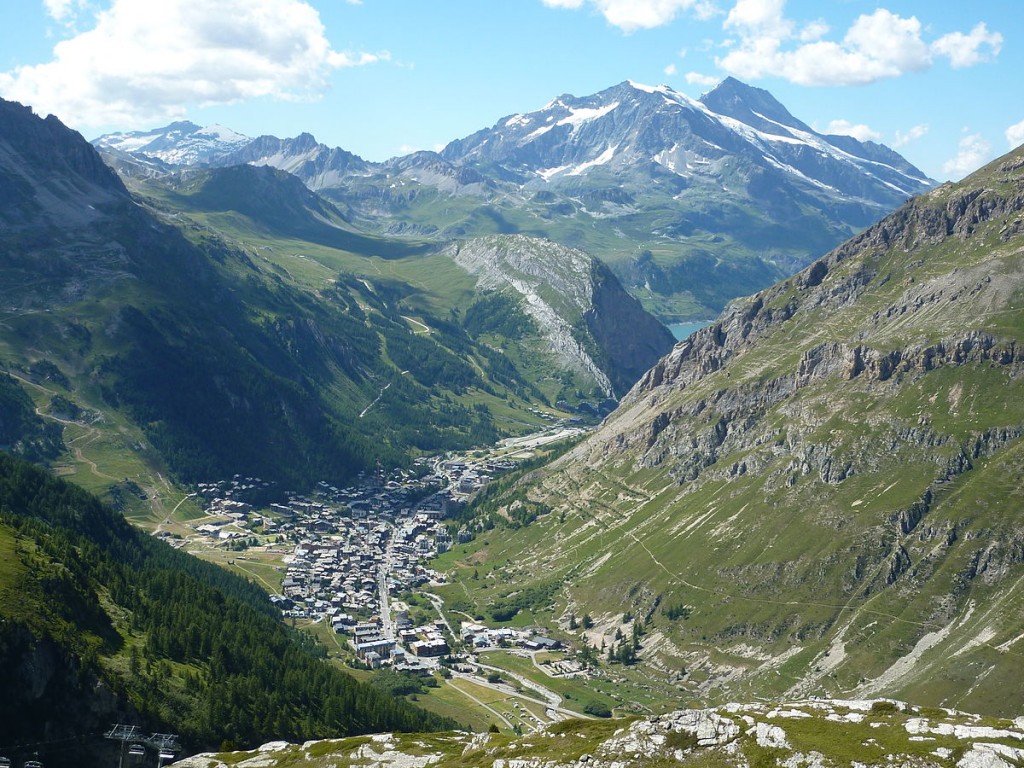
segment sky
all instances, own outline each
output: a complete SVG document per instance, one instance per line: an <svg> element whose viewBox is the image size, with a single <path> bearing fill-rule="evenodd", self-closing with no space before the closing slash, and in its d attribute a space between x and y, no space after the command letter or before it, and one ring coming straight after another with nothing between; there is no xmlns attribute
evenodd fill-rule
<svg viewBox="0 0 1024 768"><path fill-rule="evenodd" d="M53 114L90 139L107 132L155 128L185 118L201 125L221 124L247 136L313 134L318 140L375 162L421 149L436 149L514 114L536 110L562 94L586 96L625 81L667 86L696 98L728 75L769 91L794 115L820 132L847 134L892 146L933 179L954 181L1024 142L1024 17L1019 0L703 0L0 0L0 96L29 105L40 115Z"/></svg>

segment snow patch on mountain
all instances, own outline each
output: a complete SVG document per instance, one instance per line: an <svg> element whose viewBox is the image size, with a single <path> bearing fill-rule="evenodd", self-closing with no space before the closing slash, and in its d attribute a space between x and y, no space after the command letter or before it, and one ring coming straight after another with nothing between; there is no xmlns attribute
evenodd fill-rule
<svg viewBox="0 0 1024 768"><path fill-rule="evenodd" d="M144 132L140 131L107 134L92 142L99 147L159 160L170 165L209 165L249 144L252 139L229 128L216 124L203 128L191 122L176 122L163 127Z"/></svg>
<svg viewBox="0 0 1024 768"><path fill-rule="evenodd" d="M577 176L582 174L590 168L610 163L616 155L617 151L616 147L609 146L596 158L590 161L587 161L578 165L567 174L571 176Z"/></svg>
<svg viewBox="0 0 1024 768"><path fill-rule="evenodd" d="M555 125L544 125L527 135L526 138L527 141L531 141L547 133L553 129Z"/></svg>
<svg viewBox="0 0 1024 768"><path fill-rule="evenodd" d="M587 122L603 117L619 107L619 102L615 102L598 108L568 108L570 113L568 116L558 121L557 125L571 125L574 129Z"/></svg>
<svg viewBox="0 0 1024 768"><path fill-rule="evenodd" d="M208 137L212 140L235 145L244 144L250 142L250 138L227 127L217 124L215 124L201 129L193 135L198 136Z"/></svg>

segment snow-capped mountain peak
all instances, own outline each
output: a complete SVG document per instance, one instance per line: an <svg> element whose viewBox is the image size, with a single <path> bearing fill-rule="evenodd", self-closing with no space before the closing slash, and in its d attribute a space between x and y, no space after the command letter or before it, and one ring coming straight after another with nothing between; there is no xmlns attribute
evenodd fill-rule
<svg viewBox="0 0 1024 768"><path fill-rule="evenodd" d="M563 179L576 179L597 171L619 175L623 185L642 188L650 174L666 172L681 177L683 185L718 174L721 163L741 164L746 178L761 178L766 174L780 183L821 190L884 210L931 186L932 181L895 152L880 145L819 134L792 114L768 92L728 77L698 101L665 85L650 86L628 81L588 97L560 96L536 112L514 115L445 148L441 156L457 165L497 168L524 184L557 184Z"/></svg>
<svg viewBox="0 0 1024 768"><path fill-rule="evenodd" d="M247 145L253 139L220 125L202 127L189 121L180 121L152 130L108 134L95 139L92 143L98 147L157 159L172 166L183 165L203 166L216 164L219 159Z"/></svg>

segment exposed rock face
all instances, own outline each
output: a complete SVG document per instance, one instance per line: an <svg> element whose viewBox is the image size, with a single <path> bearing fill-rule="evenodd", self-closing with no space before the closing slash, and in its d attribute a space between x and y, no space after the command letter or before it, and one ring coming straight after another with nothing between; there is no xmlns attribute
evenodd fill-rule
<svg viewBox="0 0 1024 768"><path fill-rule="evenodd" d="M857 313L867 291L879 291L893 280L893 271L882 272L882 252L912 254L950 238L967 239L978 225L997 219L1019 219L1024 203L1021 181L1010 195L981 190L941 190L914 201L817 262L796 277L751 298L737 302L712 325L695 333L647 372L622 404L645 410L646 430L621 432L605 447L610 454L639 450L643 467L673 465L672 474L680 481L693 481L722 456L771 438L758 433L758 424L775 409L830 380L857 382L859 389L895 395L903 381L946 366L989 365L1006 367L1010 376L1019 376L1024 353L1020 340L969 327L971 315L1003 306L1024 281L1024 269L1015 261L993 282L989 263L966 263L947 272L919 279L908 273L902 282L903 290L887 291L893 298L866 317L858 317L859 329L850 341L829 340L802 346L797 364L782 375L750 383L736 382L666 410L659 404L724 369L750 351L772 344L771 338L788 325L800 324L802 315ZM867 467L837 458L828 445L797 445L799 430L790 425L784 447L794 455L794 468L804 475L815 471L824 483L836 483ZM892 437L896 444L941 447L943 438L905 429ZM898 330L915 321L928 329L914 340L898 339ZM718 471L733 475L759 471L756 457L743 464ZM938 480L943 482L971 465L968 457ZM998 442L1000 447L1021 434L1016 425ZM985 443L994 437L987 433L977 438Z"/></svg>
<svg viewBox="0 0 1024 768"><path fill-rule="evenodd" d="M0 192L0 219L8 229L16 231L27 225L36 226L41 216L57 227L86 226L101 216L97 208L127 202L128 194L115 172L104 164L100 157L78 133L66 127L53 115L42 120L34 118L31 108L0 99ZM31 175L24 168L33 168Z"/></svg>
<svg viewBox="0 0 1024 768"><path fill-rule="evenodd" d="M638 301L628 294L606 266L595 260L592 271L593 290L590 307L583 312L583 320L606 361L605 366L614 390L618 394L624 393L664 354L674 345L674 337L661 323L643 309Z"/></svg>
<svg viewBox="0 0 1024 768"><path fill-rule="evenodd" d="M319 190L336 185L351 174L366 174L368 164L357 156L340 148L330 148L320 143L310 134L303 133L294 138L282 139L272 136L261 136L242 147L218 160L218 165L225 166L245 163L282 169L300 178L310 189Z"/></svg>

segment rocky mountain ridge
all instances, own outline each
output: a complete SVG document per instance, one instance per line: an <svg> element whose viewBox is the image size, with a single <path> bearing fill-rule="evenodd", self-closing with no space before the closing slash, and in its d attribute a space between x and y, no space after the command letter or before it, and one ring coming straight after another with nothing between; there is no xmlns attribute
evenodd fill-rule
<svg viewBox="0 0 1024 768"><path fill-rule="evenodd" d="M798 120L767 92L728 78L697 101L665 86L654 87L627 82L585 98L563 95L539 111L505 118L493 127L449 144L440 155L453 163L488 169L531 186L539 182L551 183L585 175L605 165L613 172L634 169L655 180L665 172L690 182L713 171L713 166L721 160L742 158L768 175L774 171L840 193L850 202L857 200L883 211L931 185L925 175L892 150L850 138L820 135Z"/></svg>

